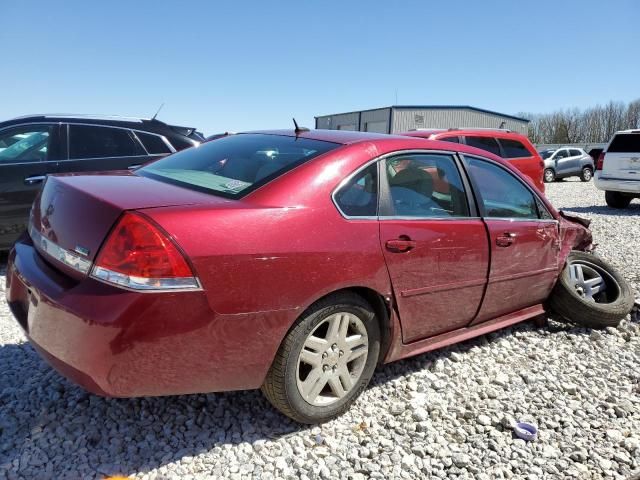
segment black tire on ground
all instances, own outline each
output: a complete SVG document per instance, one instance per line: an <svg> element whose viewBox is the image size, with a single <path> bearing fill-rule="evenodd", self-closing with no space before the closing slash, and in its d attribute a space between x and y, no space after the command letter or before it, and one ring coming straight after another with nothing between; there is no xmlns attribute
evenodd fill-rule
<svg viewBox="0 0 640 480"><path fill-rule="evenodd" d="M573 250L568 257L567 262L549 298L549 306L557 313L571 322L592 328L602 328L610 326L617 326L624 317L629 314L634 304L634 297L629 285L616 269L597 255ZM603 271L611 277L603 274L608 288L595 301L582 297L578 292L575 285L571 280L568 266L574 262L592 267L597 270Z"/></svg>
<svg viewBox="0 0 640 480"><path fill-rule="evenodd" d="M593 177L593 169L590 167L584 167L581 172L580 178L582 182L586 182L590 181Z"/></svg>
<svg viewBox="0 0 640 480"><path fill-rule="evenodd" d="M627 196L619 192L611 191L605 191L605 198L606 202L609 207L619 209L623 209L628 207L632 199L630 196Z"/></svg>
<svg viewBox="0 0 640 480"><path fill-rule="evenodd" d="M551 183L555 181L556 179L556 175L554 170L550 168L548 168L544 170L543 179L545 183Z"/></svg>
<svg viewBox="0 0 640 480"><path fill-rule="evenodd" d="M315 303L302 314L285 337L278 351L261 389L263 393L272 405L287 416L300 423L312 424L325 422L342 414L347 410L369 383L377 364L380 351L380 330L378 321L372 308L362 297L349 292L331 295ZM317 406L307 402L299 391L297 383L299 373L298 359L305 342L318 326L334 313L345 312L357 316L365 326L368 339L367 357L362 372L345 396L326 406Z"/></svg>

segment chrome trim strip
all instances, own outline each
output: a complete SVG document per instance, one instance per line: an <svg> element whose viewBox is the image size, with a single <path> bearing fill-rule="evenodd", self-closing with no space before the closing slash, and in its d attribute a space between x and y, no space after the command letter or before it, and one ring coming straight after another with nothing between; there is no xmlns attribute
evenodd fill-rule
<svg viewBox="0 0 640 480"><path fill-rule="evenodd" d="M64 114L46 114L41 116L45 118L59 118L63 119L84 118L88 120L94 120L117 121L126 121L132 123L143 123L143 119L136 117L131 117L112 115L102 115Z"/></svg>
<svg viewBox="0 0 640 480"><path fill-rule="evenodd" d="M131 132L135 139L140 145L146 154L146 155L150 155L150 153L147 149L143 142L140 139L134 130L131 130Z"/></svg>
<svg viewBox="0 0 640 480"><path fill-rule="evenodd" d="M203 290L197 277L150 278L132 276L110 270L96 265L91 271L90 276L95 279L104 283L131 291L146 293L176 292L183 291L194 291Z"/></svg>
<svg viewBox="0 0 640 480"><path fill-rule="evenodd" d="M151 154L149 155L140 155L125 157L104 157L88 158L84 158L61 160L54 160L43 162L30 162L8 163L0 163L0 168L4 165L21 165L37 163L41 164L52 163L62 163L78 161L95 160L111 159L115 159L132 158L130 159L139 158L157 157L166 156L170 154ZM59 173L67 173L65 172L56 172ZM125 171L125 168L120 169Z"/></svg>
<svg viewBox="0 0 640 480"><path fill-rule="evenodd" d="M29 234L31 237L34 244L38 244L42 250L52 257L69 267L83 274L87 274L91 268L92 262L87 259L82 257L74 252L64 249L45 237L34 228L33 224L29 223Z"/></svg>

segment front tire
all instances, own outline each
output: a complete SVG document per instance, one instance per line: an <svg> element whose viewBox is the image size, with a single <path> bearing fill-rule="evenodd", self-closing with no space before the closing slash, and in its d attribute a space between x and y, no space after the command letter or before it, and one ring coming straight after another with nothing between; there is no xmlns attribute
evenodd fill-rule
<svg viewBox="0 0 640 480"><path fill-rule="evenodd" d="M623 209L628 207L631 201L631 197L625 195L619 192L611 191L605 191L605 198L606 202L609 207L619 209Z"/></svg>
<svg viewBox="0 0 640 480"><path fill-rule="evenodd" d="M554 170L550 168L548 168L544 170L543 178L545 183L551 183L555 181L556 179L556 175Z"/></svg>
<svg viewBox="0 0 640 480"><path fill-rule="evenodd" d="M311 424L325 422L345 412L368 384L374 372L380 352L380 331L378 322L370 305L359 296L351 293L339 293L319 301L304 312L284 339L262 386L262 392L274 407L297 422Z"/></svg>
<svg viewBox="0 0 640 480"><path fill-rule="evenodd" d="M593 171L591 167L584 167L581 173L580 178L582 182L588 182L592 179L593 175Z"/></svg>
<svg viewBox="0 0 640 480"><path fill-rule="evenodd" d="M552 309L567 320L591 328L602 328L610 326L617 326L624 317L629 314L634 304L634 297L629 285L616 269L607 262L596 255L573 250L569 255L565 266L549 299L549 304Z"/></svg>

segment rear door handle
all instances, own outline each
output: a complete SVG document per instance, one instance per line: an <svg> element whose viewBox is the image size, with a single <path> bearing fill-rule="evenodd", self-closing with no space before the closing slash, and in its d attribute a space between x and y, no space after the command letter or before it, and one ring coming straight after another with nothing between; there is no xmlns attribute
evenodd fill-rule
<svg viewBox="0 0 640 480"><path fill-rule="evenodd" d="M27 185L32 185L40 183L45 180L46 176L47 175L40 175L36 176L33 176L24 178L24 183Z"/></svg>
<svg viewBox="0 0 640 480"><path fill-rule="evenodd" d="M512 245L515 241L517 235L515 233L509 232L505 232L505 233L497 236L496 239L496 245L500 247L507 247Z"/></svg>
<svg viewBox="0 0 640 480"><path fill-rule="evenodd" d="M397 239L389 240L385 243L386 248L390 251L395 253L399 253L406 252L416 247L416 242L405 236L401 236L401 237Z"/></svg>

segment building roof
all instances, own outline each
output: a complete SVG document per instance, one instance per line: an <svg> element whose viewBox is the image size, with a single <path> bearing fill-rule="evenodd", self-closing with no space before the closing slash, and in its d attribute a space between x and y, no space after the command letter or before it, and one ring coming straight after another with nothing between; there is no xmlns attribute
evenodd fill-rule
<svg viewBox="0 0 640 480"><path fill-rule="evenodd" d="M391 105L389 106L344 112L326 115L315 116L314 119L331 116L365 112L384 109L405 110L409 109L412 110L441 110L445 109L458 110L470 110L499 116L529 123L531 120L524 118L515 116L494 111L466 105Z"/></svg>

